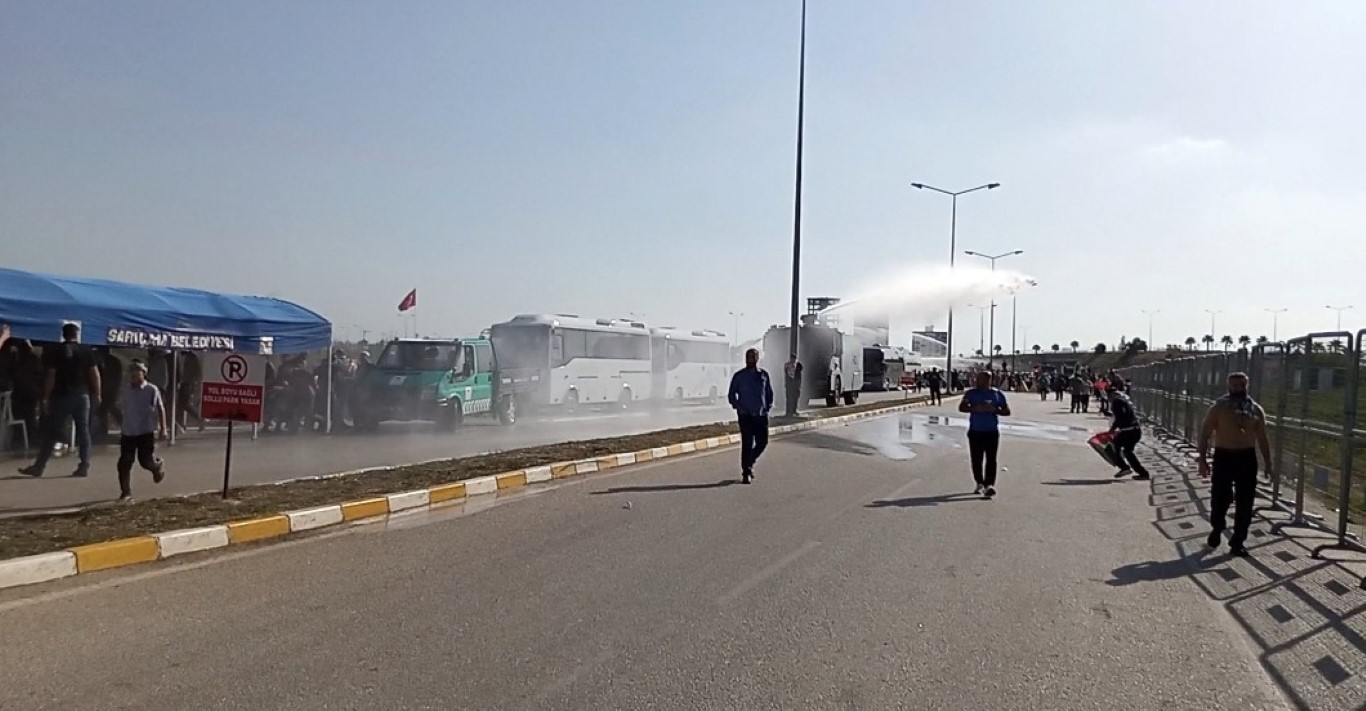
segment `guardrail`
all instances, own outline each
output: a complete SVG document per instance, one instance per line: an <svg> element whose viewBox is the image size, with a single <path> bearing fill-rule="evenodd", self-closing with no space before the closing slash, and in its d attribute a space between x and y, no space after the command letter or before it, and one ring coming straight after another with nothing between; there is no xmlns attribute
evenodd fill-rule
<svg viewBox="0 0 1366 711"><path fill-rule="evenodd" d="M1308 528L1333 533L1336 539L1313 550L1314 559L1329 550L1366 551L1366 471L1358 481L1353 464L1366 460L1366 432L1358 428L1358 414L1364 405L1361 379L1366 331L1313 333L1281 343L1265 343L1231 352L1188 355L1175 352L1164 362L1121 369L1120 374L1132 382L1132 395L1137 408L1148 421L1192 447L1197 440L1205 411L1225 391L1227 374L1240 371L1249 374L1253 396L1265 407L1272 441L1272 477L1264 474L1258 488L1268 503L1256 510L1286 515L1271 527L1274 534L1289 528ZM1336 521L1329 521L1305 507L1310 495L1337 514Z"/></svg>

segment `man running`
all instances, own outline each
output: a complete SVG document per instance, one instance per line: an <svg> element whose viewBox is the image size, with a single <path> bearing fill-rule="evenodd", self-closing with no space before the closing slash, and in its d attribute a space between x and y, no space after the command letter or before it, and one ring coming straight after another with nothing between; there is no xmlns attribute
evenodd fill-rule
<svg viewBox="0 0 1366 711"><path fill-rule="evenodd" d="M970 414L968 435L972 472L976 485L975 492L989 499L996 495L995 485L997 469L997 455L999 447L999 417L1011 415L1005 394L991 385L991 374L985 371L977 372L974 388L966 391L959 405L959 412Z"/></svg>
<svg viewBox="0 0 1366 711"><path fill-rule="evenodd" d="M1248 395L1249 378L1245 373L1237 372L1227 376L1228 393L1220 398L1209 408L1201 428L1198 443L1198 464L1200 477L1211 476L1211 467L1206 457L1212 436L1214 448L1210 505L1212 530L1206 543L1212 548L1218 548L1225 525L1227 512L1231 502L1235 504L1234 531L1229 541L1230 553L1235 556L1246 556L1248 552L1244 546L1253 517L1258 471L1256 449L1260 450L1268 475L1273 471L1264 409Z"/></svg>
<svg viewBox="0 0 1366 711"><path fill-rule="evenodd" d="M1149 480L1151 476L1136 455L1135 448L1140 441L1142 434L1141 425L1131 400L1125 394L1122 389L1116 388L1110 397L1110 410L1113 416L1110 432L1115 434L1113 442L1116 449L1120 453L1121 469L1113 476L1120 478L1135 472L1134 480Z"/></svg>
<svg viewBox="0 0 1366 711"><path fill-rule="evenodd" d="M768 373L758 366L759 352L752 348L745 352L746 367L733 375L729 389L728 400L737 413L741 437L742 484L751 484L754 477L753 467L766 447L768 438L768 414L773 404L774 395Z"/></svg>

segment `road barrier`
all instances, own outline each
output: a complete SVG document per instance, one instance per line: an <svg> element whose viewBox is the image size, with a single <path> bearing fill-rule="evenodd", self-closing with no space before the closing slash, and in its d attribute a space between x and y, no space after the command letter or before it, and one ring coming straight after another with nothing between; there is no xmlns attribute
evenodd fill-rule
<svg viewBox="0 0 1366 711"><path fill-rule="evenodd" d="M1120 374L1132 382L1132 398L1143 417L1193 451L1206 411L1224 391L1227 374L1242 371L1249 375L1253 395L1266 410L1272 449L1272 476L1263 475L1258 489L1268 503L1257 511L1285 514L1271 529L1306 528L1333 533L1336 539L1313 550L1316 559L1329 550L1366 551L1366 480L1358 481L1353 462L1366 459L1366 432L1358 428L1358 413L1362 407L1361 375L1366 331L1313 333L1281 343L1246 344L1234 352L1189 355L1174 351L1165 362L1120 369ZM1337 513L1335 522L1313 512L1314 501Z"/></svg>

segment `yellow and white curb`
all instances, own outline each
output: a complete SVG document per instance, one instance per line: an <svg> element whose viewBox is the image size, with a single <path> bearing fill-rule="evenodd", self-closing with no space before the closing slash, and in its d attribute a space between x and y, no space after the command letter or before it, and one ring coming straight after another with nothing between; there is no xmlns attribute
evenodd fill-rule
<svg viewBox="0 0 1366 711"><path fill-rule="evenodd" d="M568 462L562 462L365 499L286 512L276 515L78 546L61 551L0 560L0 589L47 582L77 575L172 558L176 556L266 540L406 512L440 507L476 496L484 496L562 478L598 472L739 444L740 435L731 434L627 453L612 454ZM818 419L770 428L772 436L832 426L902 412L929 404L922 400L858 413Z"/></svg>

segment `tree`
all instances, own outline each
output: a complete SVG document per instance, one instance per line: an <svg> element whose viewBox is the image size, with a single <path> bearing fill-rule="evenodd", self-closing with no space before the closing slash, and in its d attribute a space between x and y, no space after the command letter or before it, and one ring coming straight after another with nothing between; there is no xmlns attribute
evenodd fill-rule
<svg viewBox="0 0 1366 711"><path fill-rule="evenodd" d="M1125 343L1123 347L1124 353L1133 354L1141 352L1145 352L1149 350L1149 345L1142 338L1135 338Z"/></svg>
<svg viewBox="0 0 1366 711"><path fill-rule="evenodd" d="M1210 334L1207 334L1202 337L1201 342L1205 346L1205 350L1212 350L1212 347L1216 340L1214 336Z"/></svg>
<svg viewBox="0 0 1366 711"><path fill-rule="evenodd" d="M1095 354L1105 354L1108 349L1105 343L1097 343L1093 349Z"/></svg>
<svg viewBox="0 0 1366 711"><path fill-rule="evenodd" d="M1325 344L1321 342L1314 342L1312 348L1313 351L1317 353L1323 353L1327 350Z"/></svg>
<svg viewBox="0 0 1366 711"><path fill-rule="evenodd" d="M1259 345L1265 345L1270 343L1270 339L1263 335L1257 337L1256 342Z"/></svg>
<svg viewBox="0 0 1366 711"><path fill-rule="evenodd" d="M1186 338L1184 342L1188 350L1193 350L1198 340L1192 336Z"/></svg>
<svg viewBox="0 0 1366 711"><path fill-rule="evenodd" d="M1039 355L1040 351L1042 350L1042 346L1037 344L1032 347L1032 350L1035 352L1036 356Z"/></svg>
<svg viewBox="0 0 1366 711"><path fill-rule="evenodd" d="M1252 341L1251 337L1247 335L1241 335L1238 339L1238 343L1240 344L1241 348L1245 350L1248 349Z"/></svg>
<svg viewBox="0 0 1366 711"><path fill-rule="evenodd" d="M1329 343L1329 349L1333 354L1342 353L1344 349L1343 343L1341 339L1335 339Z"/></svg>
<svg viewBox="0 0 1366 711"><path fill-rule="evenodd" d="M1000 345L995 345L994 348L995 353L998 357L1001 354L1003 347Z"/></svg>
<svg viewBox="0 0 1366 711"><path fill-rule="evenodd" d="M1051 349L1054 353L1058 353L1061 349L1060 345L1055 343L1051 345Z"/></svg>
<svg viewBox="0 0 1366 711"><path fill-rule="evenodd" d="M1234 343L1234 338L1230 335L1225 335L1220 338L1220 343L1223 345L1225 353L1231 348Z"/></svg>
<svg viewBox="0 0 1366 711"><path fill-rule="evenodd" d="M978 349L974 352L976 356L980 357L984 355L984 353L982 349Z"/></svg>
<svg viewBox="0 0 1366 711"><path fill-rule="evenodd" d="M1073 353L1077 352L1080 345L1079 341L1074 340L1069 344Z"/></svg>

